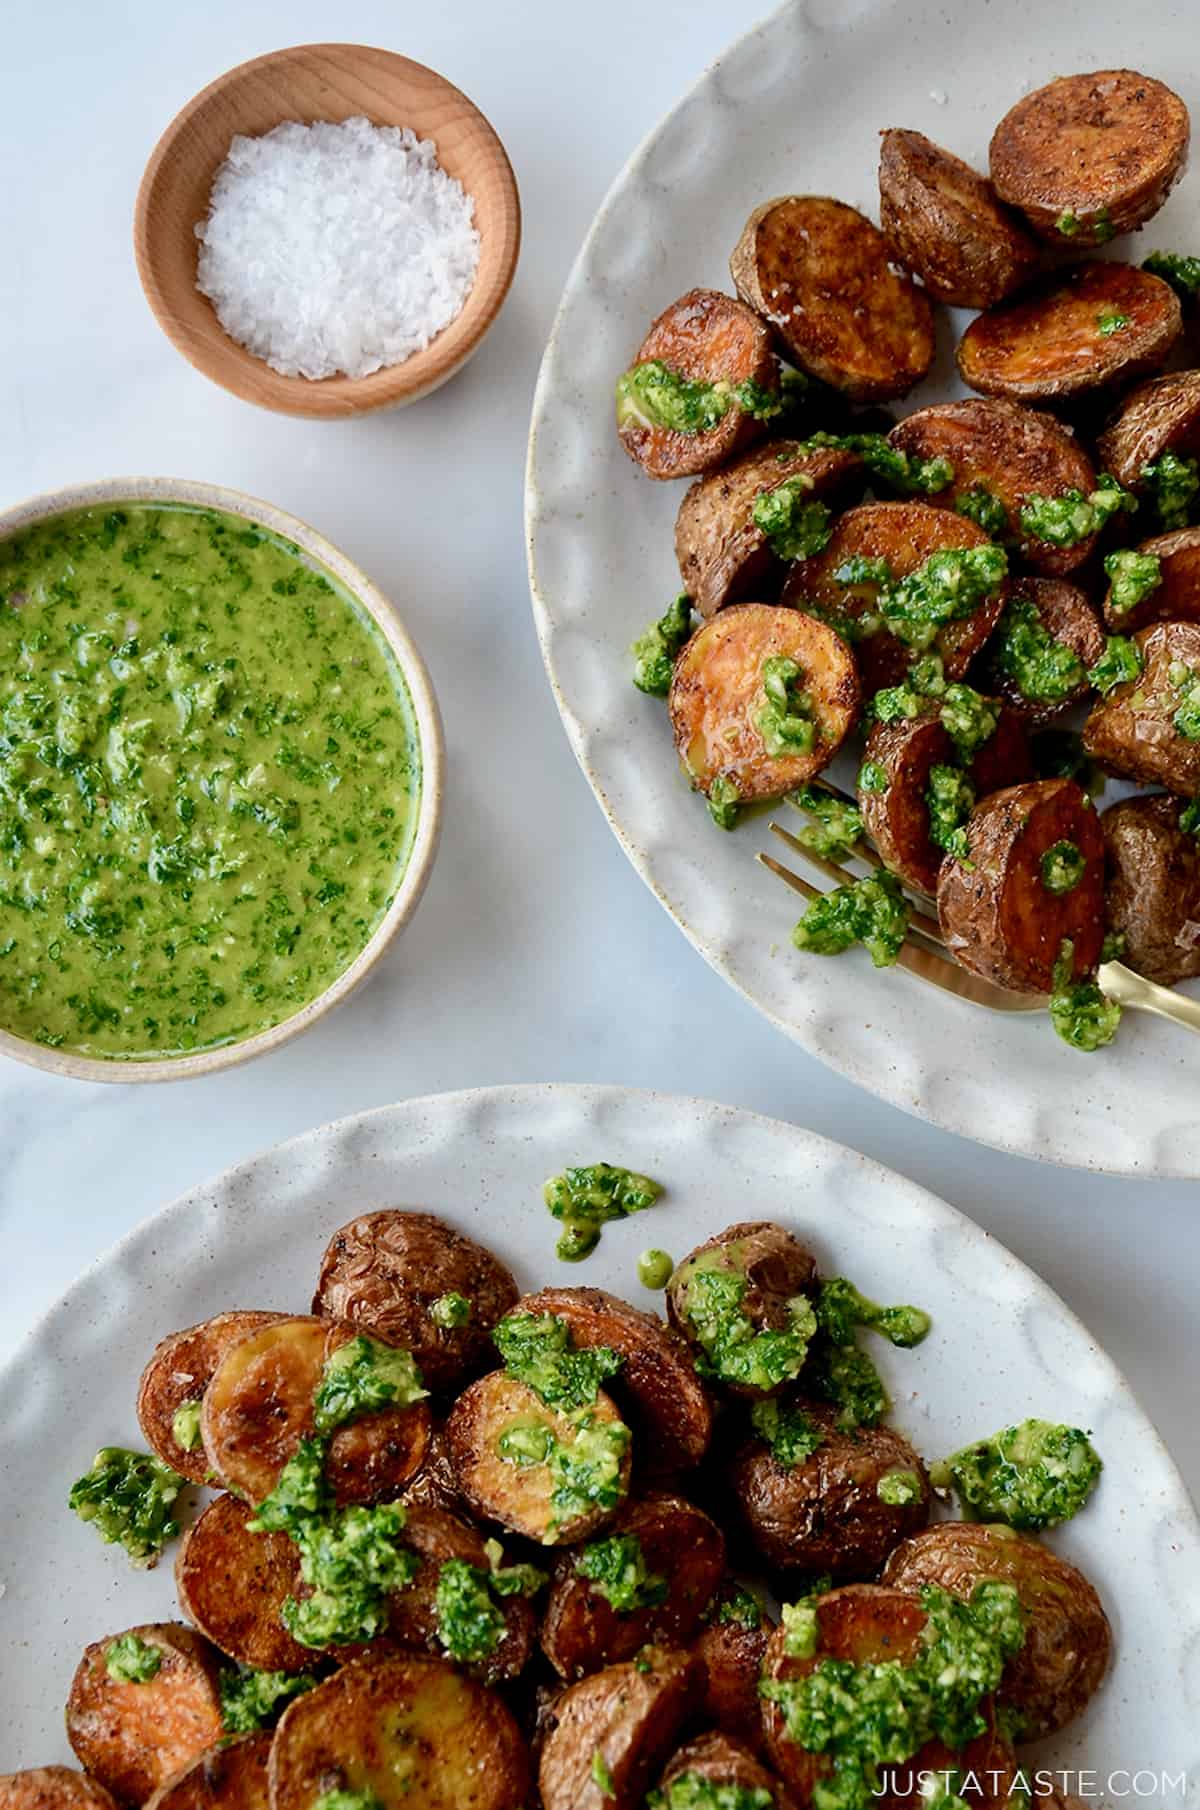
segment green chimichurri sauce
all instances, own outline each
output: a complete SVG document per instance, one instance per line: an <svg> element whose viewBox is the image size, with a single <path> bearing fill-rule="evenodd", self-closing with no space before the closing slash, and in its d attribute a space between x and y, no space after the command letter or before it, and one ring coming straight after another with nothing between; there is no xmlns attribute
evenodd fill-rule
<svg viewBox="0 0 1200 1810"><path fill-rule="evenodd" d="M281 1022L326 988L359 955L385 913L409 855L420 793L420 759L411 703L401 674L380 633L352 600L289 543L240 518L209 509L133 505L77 511L34 525L0 546L0 1022L19 1036L103 1058L165 1057L242 1040Z"/></svg>

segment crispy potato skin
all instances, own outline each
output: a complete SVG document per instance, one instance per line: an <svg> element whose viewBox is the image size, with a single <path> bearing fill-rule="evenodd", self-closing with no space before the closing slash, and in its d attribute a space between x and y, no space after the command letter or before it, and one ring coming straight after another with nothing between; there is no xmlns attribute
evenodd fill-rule
<svg viewBox="0 0 1200 1810"><path fill-rule="evenodd" d="M724 380L736 385L748 379L773 392L778 387L778 367L767 329L751 306L717 291L697 287L675 301L656 318L636 354L635 363L660 361L688 380L712 382ZM662 480L691 476L715 469L763 438L767 425L734 406L707 433L689 434L631 423L618 430L625 449L649 477Z"/></svg>
<svg viewBox="0 0 1200 1810"><path fill-rule="evenodd" d="M1156 622L1200 623L1200 528L1182 528L1150 539L1141 544L1139 551L1156 556L1160 563L1160 584L1131 610L1119 611L1113 608L1111 588L1105 598L1104 614L1107 625L1115 633L1127 634Z"/></svg>
<svg viewBox="0 0 1200 1810"><path fill-rule="evenodd" d="M1098 964L1103 936L1103 839L1098 817L1082 790L1070 779L1048 779L1006 788L978 803L968 820L969 864L947 855L940 870L937 898L939 920L949 948L964 966L1003 987L1025 992L1049 992L1063 939L1074 943L1073 974L1082 979ZM1041 856L1061 839L1073 842L1085 858L1086 866L1078 884L1066 894L1052 894L1041 881Z"/></svg>
<svg viewBox="0 0 1200 1810"><path fill-rule="evenodd" d="M482 1571L490 1569L483 1538L473 1526L438 1507L415 1505L409 1506L402 1544L419 1554L422 1564L411 1584L390 1598L387 1636L399 1646L445 1658L445 1651L438 1636L436 1593L442 1566L449 1559L460 1559ZM533 1649L537 1617L528 1599L514 1595L500 1601L507 1629L488 1658L465 1668L489 1686L521 1674Z"/></svg>
<svg viewBox="0 0 1200 1810"><path fill-rule="evenodd" d="M861 695L854 655L832 628L799 610L748 602L726 608L694 633L675 663L668 703L676 745L685 768L695 787L707 794L718 777L732 780L743 803L778 798L821 770L833 757L856 720ZM755 720L763 705L762 664L770 656L789 656L799 664L817 732L811 752L769 756Z"/></svg>
<svg viewBox="0 0 1200 1810"><path fill-rule="evenodd" d="M761 1625L753 1629L732 1621L711 1620L692 1644L692 1650L706 1667L707 1681L703 1701L703 1719L743 1742L757 1753L763 1749L763 1737L758 1684L760 1670L772 1630L765 1616Z"/></svg>
<svg viewBox="0 0 1200 1810"><path fill-rule="evenodd" d="M858 791L858 803L867 833L887 867L909 885L931 897L935 893L943 851L930 840L927 795L930 772L935 765L955 764L955 749L934 705L919 717L872 725L864 750L864 764L869 761L881 766L889 778L885 792Z"/></svg>
<svg viewBox="0 0 1200 1810"><path fill-rule="evenodd" d="M356 1328L310 1317L279 1319L240 1338L227 1351L205 1392L200 1429L208 1464L226 1486L257 1504L271 1491L285 1462L293 1456L301 1440L314 1435L313 1400L327 1357L356 1335ZM324 1471L339 1505L393 1499L424 1462L432 1423L427 1402L419 1401L409 1406L383 1409L338 1428L331 1437Z"/></svg>
<svg viewBox="0 0 1200 1810"><path fill-rule="evenodd" d="M513 1423L535 1421L549 1428L564 1445L572 1443L576 1429L566 1416L542 1402L532 1389L500 1369L477 1380L458 1398L445 1426L446 1439L463 1498L475 1514L544 1545L573 1544L588 1538L612 1520L615 1510L596 1509L552 1528L552 1480L546 1464L524 1466L503 1460L496 1445L502 1432ZM619 1421L619 1413L610 1396L599 1390L593 1412L602 1420ZM627 1449L622 1466L623 1492L627 1490L632 1457Z"/></svg>
<svg viewBox="0 0 1200 1810"><path fill-rule="evenodd" d="M928 1523L932 1493L922 1459L906 1439L889 1427L863 1428L852 1434L838 1428L836 1410L823 1404L803 1402L804 1413L823 1433L823 1441L806 1461L789 1468L778 1462L765 1442L754 1436L742 1445L733 1461L731 1483L738 1514L767 1565L782 1572L827 1573L840 1583L872 1578L896 1544ZM912 1471L921 1482L918 1500L906 1506L888 1506L876 1494L879 1480L890 1470Z"/></svg>
<svg viewBox="0 0 1200 1810"><path fill-rule="evenodd" d="M629 1533L638 1538L649 1570L667 1578L670 1592L661 1605L619 1614L577 1568L577 1554L565 1553L555 1567L541 1632L542 1648L558 1675L569 1682L635 1656L644 1644L683 1644L692 1637L723 1576L726 1543L718 1525L682 1497L659 1491L625 1507L609 1531L614 1535Z"/></svg>
<svg viewBox="0 0 1200 1810"><path fill-rule="evenodd" d="M311 1312L322 1317L346 1322L383 1343L411 1351L427 1387L436 1390L453 1388L491 1361L490 1331L514 1304L519 1290L510 1272L491 1252L431 1213L385 1208L359 1216L335 1232L323 1256ZM471 1302L470 1322L462 1329L441 1328L429 1316L434 1302L447 1293L461 1293Z"/></svg>
<svg viewBox="0 0 1200 1810"><path fill-rule="evenodd" d="M1097 446L1101 467L1112 474L1122 486L1137 493L1145 489L1144 468L1158 460L1168 449L1182 457L1193 456L1200 450L1200 370L1185 370L1147 381L1125 396L1098 439Z"/></svg>
<svg viewBox="0 0 1200 1810"><path fill-rule="evenodd" d="M869 502L852 509L840 518L825 552L793 564L783 590L783 603L801 609L812 607L854 619L876 608L879 588L876 584L843 585L833 575L850 557L885 558L896 578L909 576L939 550L974 548L988 543L988 537L974 523L943 508L911 502ZM971 616L944 624L933 645L943 660L947 678L960 679L992 631L1002 610L1007 587L1002 584L993 598L982 603ZM912 650L885 629L856 643L854 651L865 696L902 681L914 657Z"/></svg>
<svg viewBox="0 0 1200 1810"><path fill-rule="evenodd" d="M544 1739L539 1766L539 1789L545 1810L636 1810L673 1745L680 1727L703 1688L702 1665L693 1654L649 1648L641 1658L651 1669L641 1672L633 1662L612 1666L567 1688L556 1701L553 1727ZM612 1778L612 1794L604 1794L591 1773L597 1751Z"/></svg>
<svg viewBox="0 0 1200 1810"><path fill-rule="evenodd" d="M989 150L990 174L999 197L1022 210L1035 232L1062 247L1102 243L1110 234L1131 232L1158 211L1185 166L1189 141L1189 117L1183 101L1162 83L1131 70L1120 69L1061 77L1017 101L996 127ZM1077 217L1078 229L1065 239L1055 224L1065 211Z"/></svg>
<svg viewBox="0 0 1200 1810"><path fill-rule="evenodd" d="M980 314L967 328L957 350L958 369L965 384L985 395L1025 401L1068 399L1160 368L1183 329L1179 299L1164 281L1138 268L1113 262L1085 263L1034 292ZM1129 324L1105 337L1098 325L1105 314L1123 315Z"/></svg>
<svg viewBox="0 0 1200 1810"><path fill-rule="evenodd" d="M566 1321L577 1347L609 1346L623 1358L621 1368L609 1381L609 1392L633 1432L635 1458L639 1471L648 1475L670 1475L697 1465L708 1449L713 1427L713 1409L707 1390L697 1375L686 1340L656 1317L600 1289L551 1287L528 1296L519 1303L519 1309L537 1316L549 1313Z"/></svg>
<svg viewBox="0 0 1200 1810"><path fill-rule="evenodd" d="M1084 747L1106 770L1121 777L1161 786L1187 799L1200 790L1200 741L1187 740L1173 725L1179 697L1169 679L1169 668L1178 661L1200 672L1200 623L1163 622L1141 630L1133 638L1144 662L1141 677L1119 685L1095 704L1084 728Z"/></svg>
<svg viewBox="0 0 1200 1810"><path fill-rule="evenodd" d="M87 1646L72 1681L66 1709L66 1733L74 1752L88 1772L122 1804L141 1805L160 1786L222 1738L223 1730L218 1690L219 1656L199 1634L179 1623L143 1624L130 1631L162 1654L159 1671L146 1683L124 1682L110 1678L105 1662L112 1635Z"/></svg>
<svg viewBox="0 0 1200 1810"><path fill-rule="evenodd" d="M261 1311L231 1311L167 1336L157 1345L141 1376L137 1398L137 1417L144 1436L153 1453L194 1484L204 1485L210 1469L202 1444L189 1451L180 1446L173 1434L173 1419L183 1403L202 1397L214 1372L229 1348L247 1333L287 1317L281 1314Z"/></svg>
<svg viewBox="0 0 1200 1810"><path fill-rule="evenodd" d="M1058 578L1021 577L1013 582L1012 593L1031 602L1043 626L1055 640L1071 648L1087 670L1104 654L1105 636L1095 610L1080 587ZM1057 702L1029 700L1022 694L1014 678L1005 672L994 657L987 660L987 687L1005 699L1012 709L1032 725L1039 726L1055 720L1091 694L1086 677L1067 697Z"/></svg>
<svg viewBox="0 0 1200 1810"><path fill-rule="evenodd" d="M697 1775L718 1789L731 1787L745 1791L767 1791L778 1810L790 1810L792 1801L779 1780L767 1771L747 1745L725 1732L714 1732L699 1736L677 1751L664 1771L660 1782L663 1789L684 1775Z"/></svg>
<svg viewBox="0 0 1200 1810"><path fill-rule="evenodd" d="M333 1788L370 1792L389 1810L520 1810L528 1803L531 1786L527 1746L502 1698L446 1663L413 1653L363 1657L290 1704L276 1730L269 1767L272 1810L310 1810L318 1795Z"/></svg>
<svg viewBox="0 0 1200 1810"><path fill-rule="evenodd" d="M947 457L955 468L952 486L930 498L931 506L953 508L958 497L982 485L1006 507L1009 530L1020 542L1022 557L1038 572L1059 576L1082 564L1094 550L1096 535L1067 548L1057 548L1042 540L1022 536L1019 511L1033 496L1057 496L1076 488L1088 495L1096 486L1096 473L1091 459L1069 430L1044 412L998 398L970 398L920 409L897 424L888 437L891 444L915 458Z"/></svg>
<svg viewBox="0 0 1200 1810"><path fill-rule="evenodd" d="M786 358L856 401L879 401L904 396L927 373L933 361L934 339L931 303L907 276L893 270L887 240L864 215L834 198L790 195L765 202L752 213L731 256L730 269L739 296L772 324Z"/></svg>
<svg viewBox="0 0 1200 1810"><path fill-rule="evenodd" d="M929 295L949 305L984 308L1006 298L1036 271L1039 248L1019 219L1000 203L990 182L957 157L913 130L889 129L882 132L878 178L881 228L896 258L920 278Z"/></svg>
<svg viewBox="0 0 1200 1810"><path fill-rule="evenodd" d="M270 1732L265 1731L233 1739L201 1755L180 1773L166 1783L148 1800L145 1810L269 1810L268 1765L272 1736Z"/></svg>
<svg viewBox="0 0 1200 1810"><path fill-rule="evenodd" d="M1120 960L1147 978L1168 985L1200 974L1200 843L1194 835L1179 828L1179 805L1173 797L1159 795L1124 799L1101 813L1101 825L1105 841L1107 877L1106 899L1109 929L1123 934L1125 941Z"/></svg>
<svg viewBox="0 0 1200 1810"><path fill-rule="evenodd" d="M402 1492L401 1500L407 1506L434 1506L461 1517L467 1512L445 1437L444 1427L435 1425L422 1467Z"/></svg>
<svg viewBox="0 0 1200 1810"><path fill-rule="evenodd" d="M1030 1618L1024 1648L1011 1662L997 1698L998 1704L1019 1711L1024 1721L1023 1739L1035 1740L1056 1732L1081 1713L1103 1679L1111 1653L1111 1630L1101 1602L1089 1581L1078 1569L1037 1540L1003 1526L948 1521L921 1532L894 1551L883 1571L884 1584L915 1593L932 1583L968 1601L976 1585L991 1578L1014 1586Z"/></svg>
<svg viewBox="0 0 1200 1810"><path fill-rule="evenodd" d="M753 1324L756 1332L786 1330L791 1324L789 1302L798 1295L813 1293L819 1277L815 1256L791 1232L771 1222L738 1222L694 1249L677 1267L668 1286L666 1300L670 1322L698 1354L701 1348L696 1341L686 1314L688 1283L697 1268L715 1267L744 1275L747 1285L740 1312ZM749 1387L733 1391L757 1398L760 1392Z"/></svg>
<svg viewBox="0 0 1200 1810"><path fill-rule="evenodd" d="M815 1658L803 1659L787 1655L783 1627L770 1638L762 1676L775 1679L799 1679L812 1671L829 1656L861 1664L898 1660L905 1664L915 1658L926 1616L917 1599L897 1589L857 1583L828 1593L817 1604L819 1648ZM992 1729L954 1756L937 1740L927 1744L901 1766L886 1774L878 1801L885 1810L915 1810L922 1802L918 1775L955 1765L978 1774L980 1791L970 1800L984 1810L1006 1804L1016 1756L993 1725ZM780 1707L764 1699L762 1708L766 1743L771 1764L802 1806L811 1804L815 1785L832 1770L828 1757L809 1753L787 1738Z"/></svg>
<svg viewBox="0 0 1200 1810"><path fill-rule="evenodd" d="M993 734L977 751L968 769L979 800L994 792L1033 778L1034 772L1033 755L1024 717L1007 704L1002 704L996 729Z"/></svg>
<svg viewBox="0 0 1200 1810"><path fill-rule="evenodd" d="M696 481L686 492L676 520L675 547L683 585L700 615L706 619L726 604L752 597L767 598L781 584L784 569L752 515L757 498L793 478L802 477L810 500L838 501L853 485L863 470L860 455L837 448L817 447L806 450L796 441L777 441L748 453L736 462Z"/></svg>
<svg viewBox="0 0 1200 1810"><path fill-rule="evenodd" d="M300 1590L297 1548L284 1533L253 1533L246 1527L254 1512L231 1494L218 1496L184 1534L174 1571L181 1610L229 1658L259 1669L299 1672L311 1669L318 1656L294 1640L279 1620L283 1602Z"/></svg>
<svg viewBox="0 0 1200 1810"><path fill-rule="evenodd" d="M0 1776L0 1810L115 1810L114 1798L98 1781L70 1767L51 1765Z"/></svg>

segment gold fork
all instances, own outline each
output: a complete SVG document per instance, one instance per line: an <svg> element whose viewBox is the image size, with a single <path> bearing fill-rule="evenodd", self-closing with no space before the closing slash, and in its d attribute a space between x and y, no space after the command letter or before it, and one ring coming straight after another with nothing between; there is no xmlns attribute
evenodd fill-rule
<svg viewBox="0 0 1200 1810"><path fill-rule="evenodd" d="M936 917L923 908L920 898L915 899L906 892L911 909L908 935L899 953L898 963L924 981L981 1006L1003 1012L1045 1011L1049 1004L1047 995L1010 992L974 975L945 953L946 944ZM1096 977L1102 994L1122 1007L1150 1012L1200 1034L1200 1001L1148 980L1118 961L1102 963ZM854 882L854 873L812 850L779 823L770 822L770 831L805 861L839 885ZM768 854L760 851L756 859L807 901L822 896L821 890ZM854 843L849 853L869 866L882 869L885 863L865 837ZM824 778L809 783L844 804L854 806L856 801ZM785 801L803 814L808 815L796 797Z"/></svg>

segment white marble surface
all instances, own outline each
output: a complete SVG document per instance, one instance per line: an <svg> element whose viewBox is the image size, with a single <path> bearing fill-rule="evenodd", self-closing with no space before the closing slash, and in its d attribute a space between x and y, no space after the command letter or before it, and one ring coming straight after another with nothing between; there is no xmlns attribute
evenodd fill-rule
<svg viewBox="0 0 1200 1810"><path fill-rule="evenodd" d="M560 1078L659 1086L727 1100L808 1124L893 1166L962 1207L1057 1286L1123 1365L1194 1489L1200 1488L1200 1428L1194 1411L1195 1296L1200 1273L1200 1190L1195 1185L1112 1182L1010 1159L934 1131L835 1078L757 1019L693 954L626 865L568 752L546 684L530 620L520 520L525 434L536 365L563 279L588 221L618 164L705 62L760 9L745 0L609 0L598 9L552 0L454 0L435 8L377 0L257 0L168 9L145 0L46 0L5 20L6 102L0 120L0 324L0 496L11 498L78 478L147 471L211 478L273 498L339 541L395 598L427 656L445 713L450 770L444 848L420 912L373 984L338 1016L270 1059L219 1078L160 1089L62 1083L10 1064L0 1075L0 1355L8 1351L55 1293L122 1232L203 1176L316 1122L406 1095L488 1082ZM334 37L380 43L438 67L486 110L509 148L523 191L527 240L507 310L475 362L450 387L408 412L345 426L288 421L239 404L189 370L159 333L140 295L128 240L133 197L146 153L175 108L225 67L283 43Z"/></svg>

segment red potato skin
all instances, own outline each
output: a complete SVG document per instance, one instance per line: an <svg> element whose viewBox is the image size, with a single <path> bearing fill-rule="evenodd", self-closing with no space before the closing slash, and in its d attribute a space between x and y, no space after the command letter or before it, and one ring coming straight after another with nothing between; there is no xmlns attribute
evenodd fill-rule
<svg viewBox="0 0 1200 1810"><path fill-rule="evenodd" d="M1033 605L1042 624L1055 640L1071 648L1086 670L1099 661L1105 650L1105 635L1095 610L1080 587L1055 578L1021 577L1014 581L1011 594L1028 599ZM1056 702L1026 699L1014 678L1004 671L991 649L986 660L986 683L988 688L1004 698L1012 711L1032 726L1043 726L1066 714L1073 706L1091 695L1091 687L1085 678L1069 696ZM1033 775L1031 769L1000 782L1005 785Z"/></svg>
<svg viewBox="0 0 1200 1810"><path fill-rule="evenodd" d="M189 1766L169 1780L146 1802L145 1810L269 1810L268 1766L272 1737L269 1730L223 1741L218 1747L203 1754Z"/></svg>
<svg viewBox="0 0 1200 1810"><path fill-rule="evenodd" d="M1162 83L1132 70L1109 70L1060 78L1018 100L996 127L989 150L990 177L1000 198L1021 209L1034 231L1057 245L1071 247L1104 243L1107 237L1134 231L1159 209L1185 167L1189 142L1189 117L1183 101ZM1076 217L1076 229L1065 239L1057 223L1068 210Z"/></svg>
<svg viewBox="0 0 1200 1810"><path fill-rule="evenodd" d="M254 1512L231 1494L218 1496L185 1532L175 1565L176 1590L182 1610L223 1653L243 1664L260 1669L297 1673L310 1670L314 1663L314 1653L296 1642L279 1619L286 1598L301 1593L297 1547L284 1533L253 1533L246 1527Z"/></svg>
<svg viewBox="0 0 1200 1810"><path fill-rule="evenodd" d="M1107 871L1106 899L1109 929L1125 937L1120 960L1147 978L1168 986L1200 974L1200 839L1179 827L1179 802L1167 794L1124 799L1101 813L1101 825L1105 839Z"/></svg>
<svg viewBox="0 0 1200 1810"><path fill-rule="evenodd" d="M729 1788L751 1793L767 1792L775 1810L793 1810L793 1801L781 1782L765 1769L750 1745L724 1731L712 1731L692 1740L675 1754L662 1775L661 1787L667 1791L673 1782L686 1776L699 1777L720 1791Z"/></svg>
<svg viewBox="0 0 1200 1810"><path fill-rule="evenodd" d="M763 1678L790 1680L807 1676L826 1658L844 1659L860 1665L895 1660L905 1663L915 1657L926 1618L918 1600L900 1590L869 1584L855 1584L831 1591L817 1602L818 1652L806 1660L786 1653L786 1629L780 1628L773 1635L764 1661ZM991 1706L987 1707L991 1730L954 1756L937 1740L924 1745L911 1759L885 1773L877 1801L883 1810L917 1810L923 1801L920 1790L920 1775L956 1767L976 1774L981 1791L970 1800L980 1810L996 1810L1007 1803L1016 1761L1011 1747L995 1727ZM810 1753L788 1738L780 1708L765 1698L762 1713L768 1755L772 1766L803 1807L811 1806L816 1785L831 1771L829 1757Z"/></svg>
<svg viewBox="0 0 1200 1810"><path fill-rule="evenodd" d="M1185 458L1200 453L1200 370L1186 370L1151 379L1126 395L1096 442L1100 464L1125 488L1137 494L1145 488L1144 468L1158 460L1167 450Z"/></svg>
<svg viewBox="0 0 1200 1810"><path fill-rule="evenodd" d="M180 1445L171 1432L174 1415L186 1401L200 1399L227 1349L248 1332L287 1316L271 1312L238 1310L220 1314L197 1325L166 1336L156 1347L140 1379L137 1401L138 1421L147 1443L159 1458L195 1485L204 1485L211 1470L202 1444L189 1451Z"/></svg>
<svg viewBox="0 0 1200 1810"><path fill-rule="evenodd" d="M98 1781L68 1766L49 1765L0 1776L0 1810L116 1810L115 1799Z"/></svg>
<svg viewBox="0 0 1200 1810"><path fill-rule="evenodd" d="M707 1624L692 1645L692 1651L705 1665L707 1679L702 1712L705 1720L740 1740L758 1754L764 1750L758 1683L762 1663L773 1627L764 1615L761 1625L750 1629L735 1621L720 1621L719 1615Z"/></svg>
<svg viewBox="0 0 1200 1810"><path fill-rule="evenodd" d="M637 352L634 363L660 361L688 380L741 382L749 380L772 392L778 388L778 368L768 331L751 307L720 292L697 287L676 300L656 318ZM767 425L734 405L709 432L692 435L630 423L617 430L627 453L653 479L663 480L698 475L724 464L765 436Z"/></svg>
<svg viewBox="0 0 1200 1810"><path fill-rule="evenodd" d="M1006 704L1001 709L996 731L978 750L968 768L979 801L1004 788L1021 783L1034 777L1034 760L1025 722L1020 714Z"/></svg>
<svg viewBox="0 0 1200 1810"><path fill-rule="evenodd" d="M897 259L920 278L929 296L948 305L985 308L1005 298L1031 277L1038 265L1039 249L1019 218L1000 203L990 182L957 157L914 130L889 129L882 132L879 169L880 225Z"/></svg>
<svg viewBox="0 0 1200 1810"><path fill-rule="evenodd" d="M205 1751L217 1745L224 1733L218 1690L219 1655L198 1633L177 1623L144 1624L129 1631L161 1651L160 1669L148 1683L116 1681L107 1673L107 1652L113 1635L87 1646L72 1680L66 1711L67 1737L82 1765L123 1805L142 1805L157 1789Z"/></svg>
<svg viewBox="0 0 1200 1810"><path fill-rule="evenodd" d="M1084 264L1035 291L977 316L964 333L956 355L962 381L985 396L1006 397L1016 401L1062 401L1158 370L1182 332L1180 300L1164 281L1136 267L1109 262ZM1108 335L1101 334L1100 322L1107 313L1123 316L1128 325Z"/></svg>
<svg viewBox="0 0 1200 1810"><path fill-rule="evenodd" d="M613 1665L563 1690L552 1711L553 1724L542 1743L538 1781L544 1810L638 1810L647 1789L673 1747L680 1728L703 1688L703 1671L695 1655L647 1647L637 1663ZM611 1793L602 1790L593 1773L595 1753L599 1753L614 1786Z"/></svg>
<svg viewBox="0 0 1200 1810"><path fill-rule="evenodd" d="M965 967L998 985L1019 992L1050 992L1063 940L1070 939L1074 945L1073 974L1077 980L1092 973L1099 961L1104 932L1103 879L1103 838L1097 813L1079 786L1067 779L1048 779L1007 788L978 803L968 821L969 861L947 856L940 871L937 897L939 921L949 949ZM1067 894L1054 895L1041 883L1041 855L1062 839L1075 843L1087 863L1079 883Z"/></svg>
<svg viewBox="0 0 1200 1810"><path fill-rule="evenodd" d="M954 469L954 483L928 500L933 507L955 508L957 498L981 485L1006 506L1009 532L1019 541L1022 557L1035 572L1060 576L1083 564L1093 552L1098 537L1090 536L1071 547L1059 548L1041 540L1022 537L1019 512L1032 496L1058 496L1075 489L1087 495L1096 487L1096 470L1088 454L1068 428L1046 413L1002 398L968 398L919 410L898 423L889 435L890 444L916 458L948 457Z"/></svg>
<svg viewBox="0 0 1200 1810"><path fill-rule="evenodd" d="M1107 772L1142 783L1161 785L1181 798L1190 798L1200 791L1200 742L1187 739L1172 723L1179 700L1168 673L1177 662L1200 673L1200 623L1165 621L1139 631L1132 637L1144 664L1140 677L1117 686L1095 704L1082 733L1086 750Z"/></svg>
<svg viewBox="0 0 1200 1810"><path fill-rule="evenodd" d="M1114 608L1111 586L1104 599L1104 619L1112 632L1127 635L1156 622L1200 623L1200 526L1171 531L1143 542L1137 550L1157 558L1160 563L1160 583L1131 610L1121 611Z"/></svg>
<svg viewBox="0 0 1200 1810"><path fill-rule="evenodd" d="M853 555L885 558L898 579L916 571L933 553L946 548L970 548L988 544L988 537L974 523L947 510L922 503L875 502L859 505L840 518L825 552L794 564L784 587L782 602L792 607L857 618L875 607L879 588L876 584L842 585L832 575ZM1000 618L1008 588L1004 584L970 616L944 625L934 642L948 679L961 679ZM883 629L877 634L855 643L854 652L865 695L902 682L914 657L912 650Z"/></svg>

